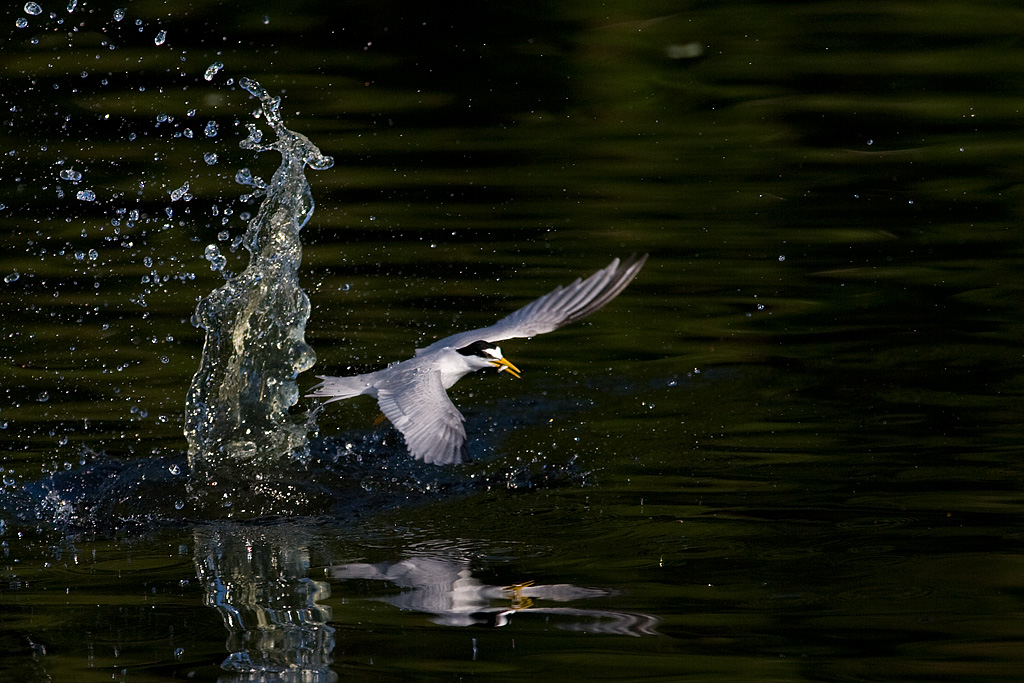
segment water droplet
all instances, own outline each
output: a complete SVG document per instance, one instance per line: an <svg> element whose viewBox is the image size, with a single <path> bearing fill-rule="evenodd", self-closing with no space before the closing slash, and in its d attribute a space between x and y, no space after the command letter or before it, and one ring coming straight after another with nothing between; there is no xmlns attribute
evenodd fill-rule
<svg viewBox="0 0 1024 683"><path fill-rule="evenodd" d="M72 168L68 168L60 171L59 175L61 179L75 182L80 181L82 177L81 173Z"/></svg>
<svg viewBox="0 0 1024 683"><path fill-rule="evenodd" d="M97 250L95 249L90 249L88 253L88 256L89 260L97 260L99 255Z"/></svg>
<svg viewBox="0 0 1024 683"><path fill-rule="evenodd" d="M235 180L238 184L251 186L255 184L251 171L247 168L243 167L236 172Z"/></svg>
<svg viewBox="0 0 1024 683"><path fill-rule="evenodd" d="M20 274L16 271L9 274L4 277L4 283L12 283L16 281L20 278Z"/></svg>
<svg viewBox="0 0 1024 683"><path fill-rule="evenodd" d="M183 647L179 647L174 650L174 655L175 659L181 659L183 656L185 651Z"/></svg>
<svg viewBox="0 0 1024 683"><path fill-rule="evenodd" d="M208 152L204 154L204 161L209 165L213 165L217 163L218 159L218 155L212 152Z"/></svg>
<svg viewBox="0 0 1024 683"><path fill-rule="evenodd" d="M209 121L206 125L204 131L207 137L212 138L217 136L218 130L218 124L214 121Z"/></svg>
<svg viewBox="0 0 1024 683"><path fill-rule="evenodd" d="M778 258L779 263L780 262L784 262L786 260L786 256L785 255L780 255Z"/></svg>
<svg viewBox="0 0 1024 683"><path fill-rule="evenodd" d="M125 16L126 10L125 8L119 8L114 11L113 17L115 21L119 22L123 20Z"/></svg>
<svg viewBox="0 0 1024 683"><path fill-rule="evenodd" d="M204 79L208 82L212 80L219 71L224 68L224 64L218 61L210 65L206 70L204 74Z"/></svg>
<svg viewBox="0 0 1024 683"><path fill-rule="evenodd" d="M38 395L37 400L39 402L46 402L49 400L49 396L48 392L44 391Z"/></svg>
<svg viewBox="0 0 1024 683"><path fill-rule="evenodd" d="M161 356L159 361L163 364L166 364L170 362L170 361L169 357L165 356Z"/></svg>
<svg viewBox="0 0 1024 683"><path fill-rule="evenodd" d="M25 28L29 26L29 22L24 17L20 17L16 20L15 24L17 28Z"/></svg>
<svg viewBox="0 0 1024 683"><path fill-rule="evenodd" d="M222 270L226 264L226 258L219 251L219 249L216 244L210 244L205 248L204 257L210 262L211 270L218 271Z"/></svg>
<svg viewBox="0 0 1024 683"><path fill-rule="evenodd" d="M154 39L155 46L159 46L163 45L166 40L167 34L166 30L160 30L156 35Z"/></svg>
<svg viewBox="0 0 1024 683"><path fill-rule="evenodd" d="M41 6L35 2L27 2L24 6L24 10L27 14L35 16L41 14L43 10Z"/></svg>
<svg viewBox="0 0 1024 683"><path fill-rule="evenodd" d="M188 193L189 187L189 182L185 182L182 186L170 192L172 202L177 201L182 198Z"/></svg>
<svg viewBox="0 0 1024 683"><path fill-rule="evenodd" d="M94 192L90 190L83 190L76 193L77 199L84 201L93 201L97 198Z"/></svg>
<svg viewBox="0 0 1024 683"><path fill-rule="evenodd" d="M143 262L144 266L148 268L152 268L153 264L152 258L147 256L148 257L144 257Z"/></svg>
<svg viewBox="0 0 1024 683"><path fill-rule="evenodd" d="M76 9L78 2L78 0L69 0L68 4L67 5L67 10L70 14L71 13Z"/></svg>

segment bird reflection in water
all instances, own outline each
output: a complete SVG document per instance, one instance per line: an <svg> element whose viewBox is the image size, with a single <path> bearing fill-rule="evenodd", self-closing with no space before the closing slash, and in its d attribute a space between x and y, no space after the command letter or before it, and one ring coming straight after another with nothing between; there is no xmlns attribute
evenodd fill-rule
<svg viewBox="0 0 1024 683"><path fill-rule="evenodd" d="M416 556L392 563L365 564L353 563L329 567L327 573L332 579L341 580L361 579L386 581L402 589L400 594L374 598L402 609L430 614L433 622L439 625L461 627L477 625L506 626L514 614L555 617L552 623L562 629L578 632L639 636L656 634L657 619L647 614L564 606L556 604L610 596L610 591L567 584L536 585L532 580L507 586L488 585L473 577L468 561L437 556Z"/></svg>
<svg viewBox="0 0 1024 683"><path fill-rule="evenodd" d="M328 581L310 579L310 547L316 535L298 525L260 526L237 523L222 523L194 529L196 573L203 588L204 603L218 611L229 634L225 644L229 654L220 666L229 674L218 683L336 683L338 675L331 670L336 630L330 625L335 617L331 607L322 603L332 595ZM486 584L473 577L467 557L449 557L442 552L428 555L415 555L396 562L339 564L326 567L322 576L335 582L360 579L385 581L402 589L400 594L373 598L402 609L429 614L434 623L447 627L506 626L514 615L540 615L557 628L584 633L642 636L656 634L657 618L646 614L568 606L574 601L599 599L611 595L609 590L564 584L536 585L532 580L504 586Z"/></svg>

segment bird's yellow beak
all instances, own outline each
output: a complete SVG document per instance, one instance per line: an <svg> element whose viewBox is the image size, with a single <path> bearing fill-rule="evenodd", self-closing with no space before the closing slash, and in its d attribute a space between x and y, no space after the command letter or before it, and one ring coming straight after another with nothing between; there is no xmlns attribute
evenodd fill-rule
<svg viewBox="0 0 1024 683"><path fill-rule="evenodd" d="M488 361L493 365L498 368L498 372L507 371L513 376L517 378L521 378L520 371L519 369L505 358L500 358L502 359Z"/></svg>

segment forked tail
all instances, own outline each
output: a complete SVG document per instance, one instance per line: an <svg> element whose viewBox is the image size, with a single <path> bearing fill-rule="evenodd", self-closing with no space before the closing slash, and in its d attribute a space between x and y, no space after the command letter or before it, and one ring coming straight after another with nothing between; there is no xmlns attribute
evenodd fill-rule
<svg viewBox="0 0 1024 683"><path fill-rule="evenodd" d="M345 377L317 376L322 380L320 384L314 387L307 397L329 397L327 403L373 392L373 387L367 375L358 375Z"/></svg>

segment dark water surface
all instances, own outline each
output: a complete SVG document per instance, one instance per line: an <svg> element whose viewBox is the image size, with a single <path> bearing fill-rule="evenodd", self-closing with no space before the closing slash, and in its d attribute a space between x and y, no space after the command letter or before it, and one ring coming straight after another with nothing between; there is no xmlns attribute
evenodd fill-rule
<svg viewBox="0 0 1024 683"><path fill-rule="evenodd" d="M2 382L0 386L0 679L24 681L633 680L1020 681L1024 667L1024 464L1022 213L1024 206L1024 12L1017 3L335 3L79 1L71 14L63 0L30 15L19 2L0 10L0 174ZM312 374L372 370L448 333L487 324L544 292L637 251L652 255L637 281L598 315L552 334L502 345L524 377L468 376L451 393L466 415L473 464L442 469L411 462L370 401L333 404L320 413L301 483L318 485L328 502L253 521L191 505L183 430L184 399L201 353L202 335L189 321L197 300L225 282L203 255L214 243L232 273L246 265L235 241L258 206L233 179L242 167L269 179L280 159L238 148L257 105L236 83L246 75L282 97L286 123L335 159L333 169L307 173L317 210L305 229L302 281L313 307L305 336L319 359L300 387L313 386Z"/></svg>

